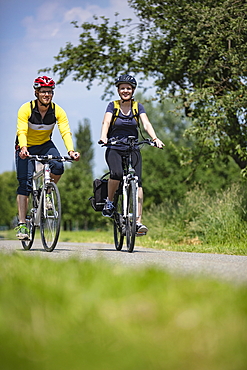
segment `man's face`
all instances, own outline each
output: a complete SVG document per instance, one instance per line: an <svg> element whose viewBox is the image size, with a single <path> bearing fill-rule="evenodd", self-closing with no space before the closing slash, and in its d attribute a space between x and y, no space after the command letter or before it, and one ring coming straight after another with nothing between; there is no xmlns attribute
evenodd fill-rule
<svg viewBox="0 0 247 370"><path fill-rule="evenodd" d="M47 105L51 102L53 95L54 92L52 88L48 87L42 87L37 91L36 92L36 96L38 97L39 101L45 105Z"/></svg>

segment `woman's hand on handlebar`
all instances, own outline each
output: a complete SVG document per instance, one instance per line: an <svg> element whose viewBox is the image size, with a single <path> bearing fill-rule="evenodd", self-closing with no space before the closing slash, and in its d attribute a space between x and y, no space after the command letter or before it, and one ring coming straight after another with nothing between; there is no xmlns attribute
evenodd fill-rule
<svg viewBox="0 0 247 370"><path fill-rule="evenodd" d="M107 137L101 137L99 141L98 140L98 144L105 144L105 146L108 142L108 141Z"/></svg>
<svg viewBox="0 0 247 370"><path fill-rule="evenodd" d="M165 145L160 139L156 138L152 141L155 143L156 147L160 148L161 149L164 147L162 146L166 146Z"/></svg>

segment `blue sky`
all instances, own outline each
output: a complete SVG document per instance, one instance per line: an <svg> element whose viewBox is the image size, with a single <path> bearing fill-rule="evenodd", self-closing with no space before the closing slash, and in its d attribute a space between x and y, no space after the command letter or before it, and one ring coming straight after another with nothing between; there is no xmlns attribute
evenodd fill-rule
<svg viewBox="0 0 247 370"><path fill-rule="evenodd" d="M34 98L32 83L38 74L38 70L45 67L50 67L55 63L54 58L58 53L60 48L65 46L68 41L77 44L80 30L73 27L70 22L77 19L79 25L86 21L91 21L93 15L104 15L113 19L116 11L120 13L119 19L130 17L134 18L133 12L129 8L127 0L52 0L48 1L18 0L0 0L0 61L1 81L0 118L1 133L0 138L1 155L0 160L0 173L14 170L14 145L16 130L16 123L17 111L22 104ZM96 176L101 175L106 167L104 159L104 149L96 145L100 135L101 125L107 102L101 100L102 88L95 83L93 88L88 91L84 83L75 82L69 77L64 83L56 88L54 101L65 109L69 119L72 133L77 132L78 122L86 118L90 119L92 136L94 143L95 156L94 160L95 164L94 171ZM53 138L61 153L66 154L64 145L56 126Z"/></svg>

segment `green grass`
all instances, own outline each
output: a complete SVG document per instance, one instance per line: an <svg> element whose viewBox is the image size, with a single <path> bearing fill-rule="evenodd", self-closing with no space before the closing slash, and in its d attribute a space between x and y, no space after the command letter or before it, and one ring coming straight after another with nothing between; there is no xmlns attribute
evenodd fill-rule
<svg viewBox="0 0 247 370"><path fill-rule="evenodd" d="M241 255L247 255L247 248L246 244L230 243L223 244L203 243L197 237L193 238L189 238L176 242L164 236L157 235L156 230L151 226L147 235L143 237L137 237L136 240L135 245L149 248L160 249L171 251L179 251L201 253L214 253L218 254ZM104 231L103 230L85 231L61 232L59 240L65 242L90 243L99 242L101 243L114 244L112 229Z"/></svg>
<svg viewBox="0 0 247 370"><path fill-rule="evenodd" d="M167 231L167 236L157 235L156 230L153 230L151 225L150 230L146 236L136 238L136 242L135 245L149 248L162 249L169 251L179 251L201 253L210 253L234 255L247 255L247 244L240 243L242 244L230 242L225 244L221 243L216 244L210 243L204 243L197 237L184 239L184 240L176 242L169 237L169 233ZM108 230L95 230L87 231L83 230L79 231L61 231L59 239L59 242L92 243L101 243L114 244L112 227ZM0 238L8 240L15 240L16 238L14 230L9 230L7 231L0 231ZM40 238L39 230L38 230L35 237L36 239ZM163 225L160 228L164 234Z"/></svg>
<svg viewBox="0 0 247 370"><path fill-rule="evenodd" d="M157 370L161 369L178 370L184 369L197 370L245 370L247 361L247 287L228 284L205 278L180 277L152 268L140 268L136 269L108 263L104 260L92 261L81 261L77 258L66 261L56 261L44 258L31 257L18 253L11 255L1 254L0 265L0 347L1 369L6 370L82 370L135 370L144 369Z"/></svg>
<svg viewBox="0 0 247 370"><path fill-rule="evenodd" d="M144 210L144 217L143 221L149 228L148 234L144 237L136 238L136 245L145 247L177 251L226 254L237 255L247 255L247 246L246 242L247 228L247 191L245 186L237 184L226 190L210 195L205 190L198 188L194 189L186 194L185 198L179 203L164 199L164 203L158 206L154 206L148 210ZM108 226L104 229L98 229L91 231L85 231L61 232L60 241L87 243L99 242L113 244L113 233L111 221L109 219ZM0 236L9 239L15 239L15 233L12 229L11 231L0 231Z"/></svg>

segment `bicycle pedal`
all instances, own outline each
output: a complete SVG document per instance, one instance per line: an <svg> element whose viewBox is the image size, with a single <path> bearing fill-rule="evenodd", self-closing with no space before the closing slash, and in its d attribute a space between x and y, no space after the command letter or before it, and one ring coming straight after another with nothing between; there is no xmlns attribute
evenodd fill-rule
<svg viewBox="0 0 247 370"><path fill-rule="evenodd" d="M30 237L28 236L23 236L25 237L21 236L17 237L19 236L16 237L21 241L30 241Z"/></svg>
<svg viewBox="0 0 247 370"><path fill-rule="evenodd" d="M136 236L143 236L147 234L146 232L138 232L137 231Z"/></svg>

